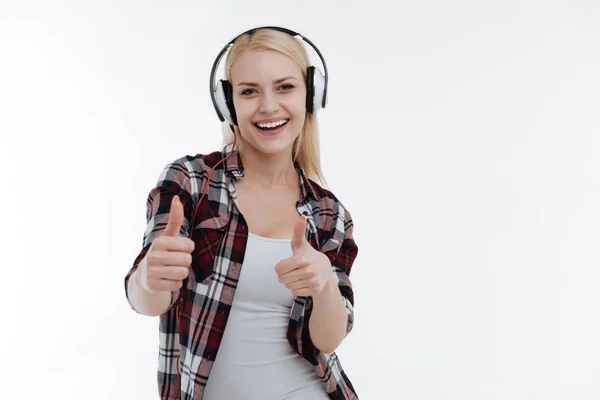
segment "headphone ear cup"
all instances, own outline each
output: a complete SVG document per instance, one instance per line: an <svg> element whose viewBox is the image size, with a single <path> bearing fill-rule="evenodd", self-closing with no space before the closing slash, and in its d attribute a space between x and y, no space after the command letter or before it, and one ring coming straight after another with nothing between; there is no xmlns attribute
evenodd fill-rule
<svg viewBox="0 0 600 400"><path fill-rule="evenodd" d="M226 121L231 124L237 125L237 120L234 107L233 108L232 89L231 84L226 80L221 80L216 84L215 95L217 110L221 121Z"/></svg>
<svg viewBox="0 0 600 400"><path fill-rule="evenodd" d="M231 117L231 121L235 125L237 125L237 117L233 101L233 90L230 82L226 80L222 80L223 89L225 97L227 108Z"/></svg>
<svg viewBox="0 0 600 400"><path fill-rule="evenodd" d="M306 95L306 108L307 112L312 114L314 111L314 96L315 92L314 79L314 73L315 67L311 66L307 68L306 87L307 92Z"/></svg>
<svg viewBox="0 0 600 400"><path fill-rule="evenodd" d="M313 100L314 108L314 112L318 111L325 107L326 103L325 84L325 77L318 68L313 67L314 71L313 72L314 98Z"/></svg>

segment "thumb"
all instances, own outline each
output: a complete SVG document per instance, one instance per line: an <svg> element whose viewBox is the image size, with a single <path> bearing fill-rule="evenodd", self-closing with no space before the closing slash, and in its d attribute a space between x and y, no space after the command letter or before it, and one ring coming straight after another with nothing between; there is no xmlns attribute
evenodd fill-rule
<svg viewBox="0 0 600 400"><path fill-rule="evenodd" d="M163 233L164 236L179 236L180 229L183 223L184 216L183 207L178 196L174 196L171 203L171 207L169 213L169 217L167 225Z"/></svg>
<svg viewBox="0 0 600 400"><path fill-rule="evenodd" d="M301 216L296 223L294 227L293 236L291 242L292 251L295 251L303 245L307 243L307 238L306 240L305 234L307 223L305 216Z"/></svg>

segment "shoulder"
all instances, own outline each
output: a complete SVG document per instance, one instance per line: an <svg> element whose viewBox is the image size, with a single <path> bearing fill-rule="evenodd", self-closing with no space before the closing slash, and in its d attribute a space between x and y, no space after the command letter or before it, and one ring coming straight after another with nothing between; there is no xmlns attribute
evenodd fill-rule
<svg viewBox="0 0 600 400"><path fill-rule="evenodd" d="M352 236L353 227L354 223L350 212L339 197L335 195L333 191L322 187L320 184L308 178L309 183L316 197L313 207L313 216L318 218L317 224L324 239L335 239L340 242Z"/></svg>
<svg viewBox="0 0 600 400"><path fill-rule="evenodd" d="M221 151L215 151L211 153L191 155L185 155L167 162L163 167L162 171L159 178L159 183L161 182L170 181L182 184L190 180L207 178L207 174L223 157Z"/></svg>
<svg viewBox="0 0 600 400"><path fill-rule="evenodd" d="M349 212L340 198L336 196L332 190L327 189L323 187L318 183L311 179L307 179L311 187L315 194L320 207L323 211L328 212L335 211L333 212L342 213L341 218L349 217Z"/></svg>
<svg viewBox="0 0 600 400"><path fill-rule="evenodd" d="M182 201L186 202L190 202L193 196L199 192L208 176L210 169L222 159L222 153L218 151L206 154L185 155L164 164L156 182L155 186L149 194L148 201L150 201L162 194L170 193L179 196Z"/></svg>
<svg viewBox="0 0 600 400"><path fill-rule="evenodd" d="M195 155L187 155L183 156L171 161L167 164L166 168L173 167L178 167L182 166L189 170L194 171L202 171L206 169L212 169L218 162L222 160L223 156L222 151L214 151L214 152L203 154L199 153Z"/></svg>

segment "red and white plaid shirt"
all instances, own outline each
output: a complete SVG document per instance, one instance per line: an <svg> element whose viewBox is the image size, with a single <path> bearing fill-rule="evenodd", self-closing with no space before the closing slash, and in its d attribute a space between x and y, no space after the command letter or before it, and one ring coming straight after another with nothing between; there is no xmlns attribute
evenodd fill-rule
<svg viewBox="0 0 600 400"><path fill-rule="evenodd" d="M161 400L175 400L179 387L181 400L201 399L225 329L239 277L248 236L247 225L239 211L233 182L245 175L239 152L235 151L230 158L219 165L212 174L208 190L197 212L192 239L195 243L190 277L185 280L181 289L173 291L169 309L160 316L159 334L158 388ZM297 203L297 211L307 217L307 238L313 247L328 256L341 293L346 303L348 318L346 335L351 331L354 319L354 297L349 275L358 250L353 238L353 223L350 214L333 194L305 176L303 169L296 163L301 185L301 199ZM125 289L131 275L146 254L152 242L166 226L173 196L178 194L184 209L184 221L179 235L190 237L190 221L207 181L209 171L230 151L230 145L220 151L205 155L185 156L168 164L160 175L156 186L151 190L147 199L147 227L143 240L143 247L125 278ZM313 366L316 374L321 379L330 399L339 400L354 400L358 397L336 354L325 354L313 345L309 332L309 320L312 309L312 297L295 297L290 314L287 336L290 346ZM177 372L176 365L178 354L180 375ZM179 311L181 330L176 317ZM138 313L131 303L126 292L130 306Z"/></svg>

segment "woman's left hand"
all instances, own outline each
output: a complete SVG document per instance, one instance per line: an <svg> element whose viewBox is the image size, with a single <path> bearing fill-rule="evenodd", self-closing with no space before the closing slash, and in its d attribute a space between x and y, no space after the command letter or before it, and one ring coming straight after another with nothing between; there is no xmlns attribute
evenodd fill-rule
<svg viewBox="0 0 600 400"><path fill-rule="evenodd" d="M302 216L295 225L291 245L293 254L291 257L281 260L275 267L279 282L285 285L296 296L314 296L320 294L328 283L333 282L333 276L331 263L326 255L314 249L305 237L306 224L307 224L306 218Z"/></svg>

